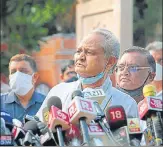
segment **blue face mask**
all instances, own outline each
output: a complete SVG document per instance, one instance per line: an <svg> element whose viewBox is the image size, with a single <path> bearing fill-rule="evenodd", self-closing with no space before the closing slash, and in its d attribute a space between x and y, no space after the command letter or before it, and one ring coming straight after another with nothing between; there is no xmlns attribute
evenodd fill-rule
<svg viewBox="0 0 163 147"><path fill-rule="evenodd" d="M93 77L88 78L80 77L82 76L78 75L79 80L81 81L83 85L88 85L96 83L97 81L104 77L104 72L102 72L97 75Z"/></svg>

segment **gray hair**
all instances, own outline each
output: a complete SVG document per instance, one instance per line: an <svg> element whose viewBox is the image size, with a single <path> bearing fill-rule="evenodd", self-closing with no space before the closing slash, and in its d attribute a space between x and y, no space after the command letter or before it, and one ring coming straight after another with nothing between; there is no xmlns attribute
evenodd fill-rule
<svg viewBox="0 0 163 147"><path fill-rule="evenodd" d="M101 43L101 47L102 46L104 50L105 56L106 57L114 56L115 57L118 59L119 58L120 50L120 46L119 42L113 33L108 30L100 28L98 28L93 30L88 34L92 34L94 33L102 35L104 37L104 41Z"/></svg>
<svg viewBox="0 0 163 147"><path fill-rule="evenodd" d="M130 47L131 48L125 50L122 54L121 57L126 53L136 52L141 54L145 56L146 56L148 63L151 68L151 72L154 72L155 74L156 70L156 63L153 57L149 52L150 51L146 50L143 48L137 46L134 46Z"/></svg>
<svg viewBox="0 0 163 147"><path fill-rule="evenodd" d="M148 44L148 46L144 49L149 51L156 50L161 50L162 48L162 42L158 41L154 41L154 42Z"/></svg>

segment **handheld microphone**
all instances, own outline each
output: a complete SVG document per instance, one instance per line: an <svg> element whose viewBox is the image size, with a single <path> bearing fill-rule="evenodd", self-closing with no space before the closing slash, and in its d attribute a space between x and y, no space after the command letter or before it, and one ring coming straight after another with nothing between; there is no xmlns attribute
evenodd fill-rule
<svg viewBox="0 0 163 147"><path fill-rule="evenodd" d="M142 138L142 132L143 134L140 124L140 119L138 118L127 118L128 134L129 132L130 141L130 145L134 146L138 146L139 145L140 147L140 143Z"/></svg>
<svg viewBox="0 0 163 147"><path fill-rule="evenodd" d="M11 133L13 126L13 122L12 121L13 119L10 115L10 114L4 111L2 111L1 110L0 117L4 119L5 121L6 126L10 131Z"/></svg>
<svg viewBox="0 0 163 147"><path fill-rule="evenodd" d="M71 123L74 124L80 124L80 126L83 138L84 143L86 143L86 145L90 145L90 138L88 132L88 127L87 123L88 124L96 117L96 113L94 108L93 106L93 102L95 101L88 99L84 99L83 96L82 92L79 90L77 90L73 92L72 97L73 100L71 102L68 108L68 112L70 120Z"/></svg>
<svg viewBox="0 0 163 147"><path fill-rule="evenodd" d="M48 121L48 126L53 132L57 132L58 139L59 143L60 146L64 146L64 141L63 137L62 130L66 130L70 128L70 126L68 114L64 113L66 112L61 111L62 107L62 104L60 98L56 97L53 97L49 99L47 104L49 109L50 109Z"/></svg>
<svg viewBox="0 0 163 147"><path fill-rule="evenodd" d="M98 123L90 123L88 126L88 130L91 141L91 145L99 146L103 146L114 145L109 141L108 140L108 139L105 133Z"/></svg>
<svg viewBox="0 0 163 147"><path fill-rule="evenodd" d="M127 123L129 134L142 134L142 131L140 125L140 119L138 118L127 118Z"/></svg>
<svg viewBox="0 0 163 147"><path fill-rule="evenodd" d="M29 121L40 121L38 117L37 116L33 116L26 114L24 118L23 117L24 123L25 123Z"/></svg>
<svg viewBox="0 0 163 147"><path fill-rule="evenodd" d="M121 145L124 145L128 144L128 145L130 144L129 133L128 134L127 120L124 108L120 105L116 105L118 106L111 106L107 108L105 114L108 122L110 126L110 130L111 129L114 136L114 140Z"/></svg>
<svg viewBox="0 0 163 147"><path fill-rule="evenodd" d="M48 146L51 145L49 146L55 145L56 147L57 144L53 135L53 134L46 124L42 122L37 122L37 126L41 134L40 139L40 143L44 146Z"/></svg>
<svg viewBox="0 0 163 147"><path fill-rule="evenodd" d="M19 120L15 119L13 119L13 126L14 126L12 130L12 135L14 140L18 146L22 146L23 144L23 140L25 136L25 131L22 129L23 125Z"/></svg>
<svg viewBox="0 0 163 147"><path fill-rule="evenodd" d="M78 126L73 124L70 124L70 129L67 130L65 136L67 139L66 145L67 144L69 146L81 146L82 145L81 142L82 137L81 139L81 134Z"/></svg>
<svg viewBox="0 0 163 147"><path fill-rule="evenodd" d="M24 124L24 129L26 132L25 137L23 141L23 145L28 146L37 144L36 145L37 147L37 145L41 146L40 142L35 136L37 133L40 137L41 134L37 126L37 122L35 121L28 121L28 122ZM35 141L34 143L33 137L35 137Z"/></svg>
<svg viewBox="0 0 163 147"><path fill-rule="evenodd" d="M107 119L110 126L110 129L113 130L117 129L123 126L127 126L127 120L124 108L123 107L119 105L120 106L112 106L108 108L107 109L106 113L105 114Z"/></svg>
<svg viewBox="0 0 163 147"><path fill-rule="evenodd" d="M143 93L145 97L143 100L138 103L138 108L140 117L142 120L146 120L147 124L147 130L149 131L144 131L144 133L148 132L152 132L151 133L154 139L154 141L148 141L149 139L145 133L144 135L146 137L148 138L145 138L147 145L157 145L159 146L163 144L163 131L162 133L163 128L162 111L163 101L161 99L156 97L155 94L156 93L155 88L153 85L145 85L143 89ZM151 142L152 144L148 143Z"/></svg>
<svg viewBox="0 0 163 147"><path fill-rule="evenodd" d="M0 132L1 130L0 135L0 145L3 146L8 146L13 145L13 143L11 133L8 128L6 128L5 120L2 118L1 119L0 125L1 123Z"/></svg>
<svg viewBox="0 0 163 147"><path fill-rule="evenodd" d="M0 128L1 132L0 130L1 135L9 135L10 133L9 129L7 128L6 127L5 120L2 118L1 117L1 121L0 125L1 123Z"/></svg>
<svg viewBox="0 0 163 147"><path fill-rule="evenodd" d="M48 124L49 112L49 111L48 107L44 107L42 111L42 115L43 121L45 124Z"/></svg>

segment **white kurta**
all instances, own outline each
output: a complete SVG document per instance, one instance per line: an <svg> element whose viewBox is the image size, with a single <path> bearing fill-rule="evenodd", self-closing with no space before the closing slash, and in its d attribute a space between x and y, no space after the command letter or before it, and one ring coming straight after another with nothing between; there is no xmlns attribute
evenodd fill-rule
<svg viewBox="0 0 163 147"><path fill-rule="evenodd" d="M103 101L101 105L102 109L105 104L107 100L111 98L111 100L109 105L112 106L120 105L124 107L125 112L128 117L139 117L138 114L137 104L135 100L130 96L120 91L113 87L112 88L112 83L109 77L105 80L105 81L101 87L96 87L98 88L102 88L104 91L106 95L106 97ZM71 101L71 94L76 90L82 90L80 81L79 80L74 82L68 83L61 83L53 87L48 94L39 110L36 115L40 118L41 121L43 121L43 119L42 112L43 108L47 107L47 103L48 99L52 96L56 96L60 98L62 102L62 110L67 113L67 109ZM83 90L85 91L89 91L89 88L87 88Z"/></svg>

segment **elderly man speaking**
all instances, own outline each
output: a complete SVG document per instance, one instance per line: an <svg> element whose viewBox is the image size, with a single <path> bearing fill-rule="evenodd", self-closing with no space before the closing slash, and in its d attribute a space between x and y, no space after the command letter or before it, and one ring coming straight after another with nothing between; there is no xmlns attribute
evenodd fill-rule
<svg viewBox="0 0 163 147"><path fill-rule="evenodd" d="M124 107L127 116L134 117L138 117L137 105L135 100L133 98L126 94L120 91L113 87L112 88L112 83L109 77L109 72L116 63L116 55L117 57L120 49L119 43L114 35L109 31L105 29L95 29L86 36L81 42L78 47L74 56L75 64L75 70L77 73L79 78L78 81L77 81L70 83L61 83L52 88L41 107L37 114L38 117L42 120L43 120L42 116L42 112L43 108L47 107L47 103L48 99L52 96L57 96L61 99L63 111L67 112L67 109L71 101L71 95L76 89L83 91L91 89L102 88L106 95L106 97L103 101L101 105L101 106L106 103L107 99L111 99L109 106L118 105L120 105Z"/></svg>

